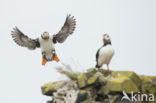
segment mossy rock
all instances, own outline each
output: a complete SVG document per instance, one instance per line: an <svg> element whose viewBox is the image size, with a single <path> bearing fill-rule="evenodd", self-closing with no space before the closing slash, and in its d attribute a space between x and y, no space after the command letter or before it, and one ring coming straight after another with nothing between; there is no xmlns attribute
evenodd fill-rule
<svg viewBox="0 0 156 103"><path fill-rule="evenodd" d="M155 93L154 100L155 101L151 101L148 103L156 103L156 95Z"/></svg>
<svg viewBox="0 0 156 103"><path fill-rule="evenodd" d="M115 103L118 98L120 98L120 95L114 95L112 99L111 97L111 103Z"/></svg>
<svg viewBox="0 0 156 103"><path fill-rule="evenodd" d="M88 103L84 101L88 100L88 94L86 90L80 90L77 97L76 103Z"/></svg>
<svg viewBox="0 0 156 103"><path fill-rule="evenodd" d="M140 77L142 80L142 84L141 89L143 93L149 93L156 94L156 78L151 76L146 76L140 75Z"/></svg>
<svg viewBox="0 0 156 103"><path fill-rule="evenodd" d="M134 72L128 71L115 71L113 72L112 72L111 76L116 77L122 76L126 76L134 82L139 89L141 85L141 80L139 76Z"/></svg>
<svg viewBox="0 0 156 103"><path fill-rule="evenodd" d="M87 68L87 73L91 73L95 74L95 73L99 72L103 74L104 77L105 75L105 77L111 74L112 72L113 71L108 71L104 69L91 68L89 68L88 70Z"/></svg>
<svg viewBox="0 0 156 103"><path fill-rule="evenodd" d="M97 71L97 69L95 68L89 68L88 70L87 68L87 73L96 73Z"/></svg>
<svg viewBox="0 0 156 103"><path fill-rule="evenodd" d="M97 81L98 77L98 75L94 73L85 73L78 75L78 81L77 79L79 88L83 88L89 86L93 84Z"/></svg>
<svg viewBox="0 0 156 103"><path fill-rule="evenodd" d="M97 80L98 79L98 75L96 74L95 73L92 77L88 78L87 84L90 85L94 84Z"/></svg>
<svg viewBox="0 0 156 103"><path fill-rule="evenodd" d="M144 82L151 82L151 76L149 76L139 75L140 79Z"/></svg>
<svg viewBox="0 0 156 103"><path fill-rule="evenodd" d="M93 103L89 100L84 100L86 101L80 102L83 103Z"/></svg>
<svg viewBox="0 0 156 103"><path fill-rule="evenodd" d="M52 96L53 94L53 92L55 92L57 87L61 85L60 84L64 81L60 81L56 82L44 84L41 88L42 92L43 95Z"/></svg>
<svg viewBox="0 0 156 103"><path fill-rule="evenodd" d="M63 102L63 98L73 98L71 95L73 95L74 97L74 92L76 93L74 98L74 103L121 103L121 100L123 96L123 91L127 93L128 96L130 96L132 91L135 95L135 93L145 94L149 95L150 94L154 94L156 99L156 76L149 76L137 75L136 73L129 71L108 71L101 69L91 68L87 70L87 72L79 74L79 73L74 74L69 72L65 73L68 77L69 77L70 81L65 81L67 80L50 83L48 83L42 86L42 93L45 95L52 97L52 101L47 102L49 103L53 103L55 99L56 100L60 100L60 102ZM153 102L135 102L127 100L123 100L122 103L156 103L156 100ZM59 94L62 92L64 94ZM69 96L66 94L70 94ZM55 94L57 95L52 95Z"/></svg>
<svg viewBox="0 0 156 103"><path fill-rule="evenodd" d="M78 83L79 88L82 88L86 86L87 77L85 73L83 74L78 75L78 79L77 77L78 81L77 79Z"/></svg>
<svg viewBox="0 0 156 103"><path fill-rule="evenodd" d="M140 75L139 77L142 79L143 83L150 83L154 85L156 85L156 76L148 76Z"/></svg>
<svg viewBox="0 0 156 103"><path fill-rule="evenodd" d="M142 86L142 92L145 93L149 93L156 94L156 85L155 85L148 83L144 83Z"/></svg>
<svg viewBox="0 0 156 103"><path fill-rule="evenodd" d="M97 71L102 73L104 77L108 77L107 76L111 75L112 71L110 71L103 69L97 69L99 70Z"/></svg>
<svg viewBox="0 0 156 103"><path fill-rule="evenodd" d="M156 76L152 76L152 84L155 84L156 86Z"/></svg>
<svg viewBox="0 0 156 103"><path fill-rule="evenodd" d="M103 95L106 95L111 92L120 92L125 91L127 93L131 93L133 90L134 93L139 91L137 86L131 79L126 76L120 76L116 78L109 81L108 82L108 83L99 90L99 93Z"/></svg>

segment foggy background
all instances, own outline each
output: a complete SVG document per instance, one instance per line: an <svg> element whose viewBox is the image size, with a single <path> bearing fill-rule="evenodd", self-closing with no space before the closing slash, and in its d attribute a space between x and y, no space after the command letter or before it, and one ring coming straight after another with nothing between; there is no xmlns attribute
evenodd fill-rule
<svg viewBox="0 0 156 103"><path fill-rule="evenodd" d="M87 69L95 66L95 55L97 51L102 45L102 34L107 33L111 35L112 41L113 46L115 50L115 54L111 62L110 67L113 71L120 70L124 70L133 71L140 74L149 75L156 75L156 45L155 47L156 41L156 1L154 0L0 0L0 58L0 103L46 103L48 97L42 95L40 87L45 83L58 80L65 79L65 76L60 75L55 69L54 66L61 65L54 62L49 62L45 67L41 66L42 57L40 49L38 49L31 51L26 48L22 48L14 43L10 34L12 28L16 26L23 32L27 35L32 38L36 38L40 36L44 31L48 31L51 34L55 34L60 30L64 23L67 13L75 16L77 23L75 32L62 44L55 45L57 54L61 61L67 64L70 64L75 71L83 72Z"/></svg>

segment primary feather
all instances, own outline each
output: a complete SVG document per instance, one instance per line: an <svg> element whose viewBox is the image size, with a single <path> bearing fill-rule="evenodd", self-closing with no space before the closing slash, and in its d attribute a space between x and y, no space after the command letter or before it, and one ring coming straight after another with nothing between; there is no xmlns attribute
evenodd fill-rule
<svg viewBox="0 0 156 103"><path fill-rule="evenodd" d="M32 39L27 36L23 33L16 27L12 29L14 30L11 32L12 37L15 42L16 43L20 46L26 47L30 49L37 49L35 48L40 46L39 45L38 39Z"/></svg>
<svg viewBox="0 0 156 103"><path fill-rule="evenodd" d="M68 15L67 14L66 20L63 26L59 32L55 35L54 34L54 38L57 42L62 43L66 40L66 38L74 32L75 28L76 22L74 18L74 16Z"/></svg>

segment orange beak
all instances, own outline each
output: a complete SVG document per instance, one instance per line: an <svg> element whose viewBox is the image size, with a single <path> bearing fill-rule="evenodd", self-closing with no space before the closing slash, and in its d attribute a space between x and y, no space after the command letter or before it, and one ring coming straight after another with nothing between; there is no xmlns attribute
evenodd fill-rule
<svg viewBox="0 0 156 103"><path fill-rule="evenodd" d="M60 61L55 52L54 55L54 59L52 60L56 60L54 61L59 62Z"/></svg>
<svg viewBox="0 0 156 103"><path fill-rule="evenodd" d="M42 57L42 64L44 67L47 62L48 61L43 58L45 57Z"/></svg>

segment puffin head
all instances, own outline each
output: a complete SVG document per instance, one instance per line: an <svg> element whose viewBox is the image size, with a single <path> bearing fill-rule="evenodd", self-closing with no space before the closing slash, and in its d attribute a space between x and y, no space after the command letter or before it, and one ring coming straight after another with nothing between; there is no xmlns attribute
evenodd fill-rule
<svg viewBox="0 0 156 103"><path fill-rule="evenodd" d="M108 34L104 34L103 37L103 41L104 43L108 43L111 42L111 39L109 35Z"/></svg>
<svg viewBox="0 0 156 103"><path fill-rule="evenodd" d="M45 32L41 35L42 39L49 39L49 33L47 32Z"/></svg>

